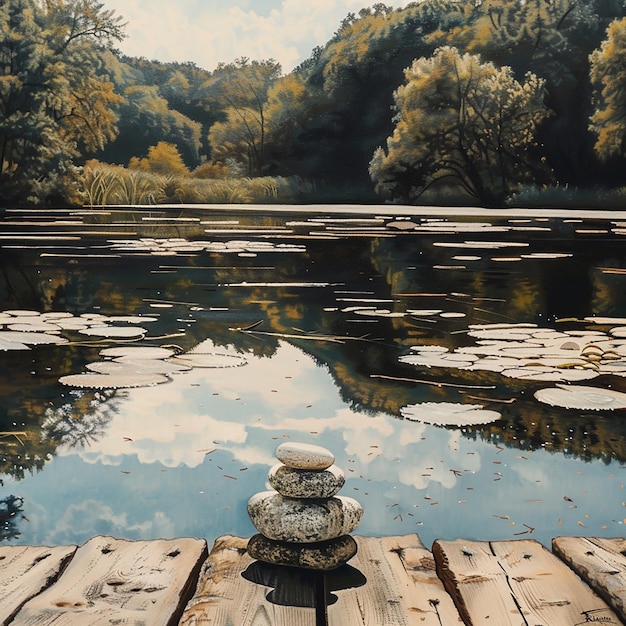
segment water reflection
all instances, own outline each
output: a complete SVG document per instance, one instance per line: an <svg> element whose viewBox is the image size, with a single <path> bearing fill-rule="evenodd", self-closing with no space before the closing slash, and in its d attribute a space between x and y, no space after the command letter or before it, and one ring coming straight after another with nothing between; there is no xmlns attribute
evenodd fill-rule
<svg viewBox="0 0 626 626"><path fill-rule="evenodd" d="M528 534L545 542L559 534L621 535L624 518L621 470L626 454L623 420L619 412L572 409L540 403L534 393L579 372L593 378L593 388L626 391L621 365L622 337L613 331L626 311L621 233L608 227L598 236L561 220L496 223L379 217L370 219L294 219L276 216L260 228L253 215L243 214L236 224L245 234L197 221L180 226L177 240L165 237L166 227L153 221L137 228L137 238L79 234L79 241L24 245L17 234L3 243L0 320L5 340L27 348L0 347L3 404L0 408L0 464L6 493L19 508L5 541L44 544L77 543L99 532L133 538L185 535L253 534L244 509L249 495L263 489L276 445L289 436L332 448L366 514L359 532L382 535L418 532L426 544L436 537L505 538ZM495 418L434 425L432 418L419 421L419 406L473 407ZM157 386L122 389L149 369L165 379ZM519 377L489 366L490 350L500 359L515 357ZM551 362L553 338L573 366ZM127 352L157 348L168 354L155 359ZM518 325L531 330L523 345L513 345ZM509 329L504 339L479 335L497 327ZM236 359L238 367L224 367L223 358ZM100 390L90 388L86 378L99 381ZM36 341L44 335L55 338L51 344Z"/></svg>

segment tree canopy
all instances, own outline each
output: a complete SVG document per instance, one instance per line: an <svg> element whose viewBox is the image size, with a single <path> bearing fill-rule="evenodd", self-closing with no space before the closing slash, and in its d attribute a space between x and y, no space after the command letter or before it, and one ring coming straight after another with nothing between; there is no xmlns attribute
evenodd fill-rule
<svg viewBox="0 0 626 626"><path fill-rule="evenodd" d="M600 48L591 54L591 77L594 84L597 104L597 108L591 118L591 129L598 135L595 147L599 155L604 158L616 155L622 156L626 154L626 65L624 61L626 57L626 19L622 19L611 24L608 30L607 37Z"/></svg>
<svg viewBox="0 0 626 626"><path fill-rule="evenodd" d="M515 79L510 68L498 68L491 63L482 63L477 55L461 54L455 47L439 48L431 57L416 60L406 72L406 83L395 92L396 111L395 130L387 142L387 152L378 147L370 166L370 172L379 189L397 200L414 201L430 188L443 183L486 205L499 205L520 183L547 178L539 159L532 151L537 148L535 136L536 129L549 113L544 103L544 81L529 73L522 84Z"/></svg>
<svg viewBox="0 0 626 626"><path fill-rule="evenodd" d="M39 203L72 196L71 186L73 178L74 159L84 153L103 147L115 135L117 119L111 107L119 101L111 82L97 73L101 65L101 50L124 37L121 19L94 0L48 0L44 3L33 0L8 0L0 6L0 189L4 198Z"/></svg>
<svg viewBox="0 0 626 626"><path fill-rule="evenodd" d="M445 186L483 203L501 204L522 184L588 188L625 186L626 156L626 102L622 58L625 52L626 6L622 0L423 0L397 10L381 1L346 16L328 42L315 48L308 59L286 76L277 61L240 58L207 71L191 63L165 63L120 55L114 48L125 30L122 20L96 0L8 0L0 5L0 189L7 201L49 202L74 199L73 181L90 155L109 164L150 163L150 158L173 149L183 162L179 172L197 170L209 175L295 175L314 182L315 188L328 190L325 201L376 201L375 189L392 198L420 202L427 191Z"/></svg>

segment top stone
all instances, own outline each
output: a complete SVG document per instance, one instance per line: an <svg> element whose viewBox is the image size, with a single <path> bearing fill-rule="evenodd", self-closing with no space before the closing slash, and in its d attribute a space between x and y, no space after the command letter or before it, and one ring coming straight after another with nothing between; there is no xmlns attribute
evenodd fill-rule
<svg viewBox="0 0 626 626"><path fill-rule="evenodd" d="M320 446L310 444L293 442L285 442L278 446L275 453L276 458L287 466L295 469L312 470L324 470L328 468L335 462L335 458L332 452L327 449Z"/></svg>

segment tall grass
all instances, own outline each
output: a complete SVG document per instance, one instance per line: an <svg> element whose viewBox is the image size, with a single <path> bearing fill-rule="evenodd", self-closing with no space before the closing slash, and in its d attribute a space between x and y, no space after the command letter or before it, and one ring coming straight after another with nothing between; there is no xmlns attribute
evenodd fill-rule
<svg viewBox="0 0 626 626"><path fill-rule="evenodd" d="M626 187L617 189L606 189L602 188L584 189L574 187L558 185L554 186L524 186L507 199L507 206L514 207L547 208L557 208L620 209L626 206Z"/></svg>
<svg viewBox="0 0 626 626"><path fill-rule="evenodd" d="M84 195L89 206L156 204L169 203L192 204L238 204L261 203L294 203L307 196L313 191L312 185L297 177L275 177L207 179L188 176L162 176L140 170L96 162L88 162L84 167L82 181Z"/></svg>

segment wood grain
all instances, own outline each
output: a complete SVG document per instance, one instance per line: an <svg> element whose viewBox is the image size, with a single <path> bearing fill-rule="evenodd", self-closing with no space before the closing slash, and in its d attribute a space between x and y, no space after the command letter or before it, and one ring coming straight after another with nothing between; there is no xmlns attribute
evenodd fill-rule
<svg viewBox="0 0 626 626"><path fill-rule="evenodd" d="M626 622L626 538L559 537L552 540L552 551L566 563L606 601L612 606L623 622Z"/></svg>
<svg viewBox="0 0 626 626"><path fill-rule="evenodd" d="M460 625L462 621L451 599L437 576L433 556L423 545L416 534L401 536L378 538L355 537L360 550L350 564L362 572L367 580L365 585L337 593L340 600L329 608L329 626L377 626L381 625L408 626L416 625L433 626Z"/></svg>
<svg viewBox="0 0 626 626"><path fill-rule="evenodd" d="M45 626L49 625L80 626L110 625L115 623L151 626L167 626L177 624L186 603L193 593L199 570L208 553L205 540L195 539L158 540L133 542L104 537L95 537L77 550L73 558L57 582L25 604L15 617L12 626Z"/></svg>
<svg viewBox="0 0 626 626"><path fill-rule="evenodd" d="M467 624L473 626L508 625L515 626L540 624L544 626L575 626L591 622L619 625L621 621L613 610L561 561L536 541L528 540L485 542L458 541L436 541L433 548L439 574Z"/></svg>
<svg viewBox="0 0 626 626"><path fill-rule="evenodd" d="M0 548L0 624L6 624L26 602L51 585L59 576L77 549L77 546L47 548L47 547L8 546Z"/></svg>
<svg viewBox="0 0 626 626"><path fill-rule="evenodd" d="M247 539L230 536L224 536L217 539L206 562L202 567L196 592L188 604L180 622L182 626L210 625L249 626L267 626L287 624L291 626L316 626L314 608L284 606L270 602L266 597L271 591L271 587L256 584L241 576L254 561L246 554Z"/></svg>
<svg viewBox="0 0 626 626"><path fill-rule="evenodd" d="M414 625L427 626L458 625L462 623L458 613L436 574L432 554L424 548L416 534L403 537L375 538L354 537L360 550L346 566L325 574L326 597L328 601L327 616L329 626L407 626ZM286 606L276 603L294 598L305 603L314 596L321 576L314 572L278 567L284 574L253 561L246 553L247 540L225 535L217 540L202 571L196 593L185 610L181 624L187 626L206 624L237 626L313 626L317 624L314 603L304 606ZM266 575L265 584L253 583L251 572L256 566L256 577Z"/></svg>

